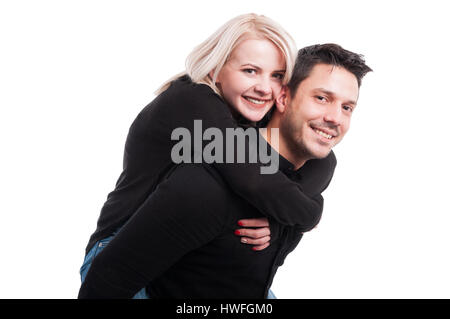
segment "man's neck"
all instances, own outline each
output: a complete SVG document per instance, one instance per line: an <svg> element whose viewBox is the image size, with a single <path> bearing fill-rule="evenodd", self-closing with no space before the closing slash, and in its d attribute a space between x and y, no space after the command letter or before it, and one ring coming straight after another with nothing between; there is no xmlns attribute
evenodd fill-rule
<svg viewBox="0 0 450 319"><path fill-rule="evenodd" d="M279 127L274 127L270 125L271 123L268 124L265 130L261 130L260 132L269 145L288 161L293 164L295 170L300 168L307 162L307 158L296 156L290 152L281 134L275 134L278 136L274 137L272 135L272 129L277 129L279 133ZM278 141L274 140L278 137Z"/></svg>

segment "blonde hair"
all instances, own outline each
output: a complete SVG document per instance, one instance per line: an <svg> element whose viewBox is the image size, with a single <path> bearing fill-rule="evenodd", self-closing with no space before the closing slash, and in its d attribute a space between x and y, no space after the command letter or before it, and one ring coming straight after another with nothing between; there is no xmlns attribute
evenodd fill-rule
<svg viewBox="0 0 450 319"><path fill-rule="evenodd" d="M211 87L217 94L221 95L220 91L215 84L216 79L219 73L233 51L243 40L253 37L255 37L269 40L279 48L285 59L286 67L286 71L283 80L283 84L287 84L291 77L297 53L296 44L290 35L276 22L265 16L251 13L238 16L232 19L219 28L218 30L202 43L196 47L188 56L186 60L186 71L176 75L164 83L155 93L159 94L167 89L172 81L181 76L187 74L191 78L193 82L205 84ZM210 76L211 71L214 71L213 76Z"/></svg>

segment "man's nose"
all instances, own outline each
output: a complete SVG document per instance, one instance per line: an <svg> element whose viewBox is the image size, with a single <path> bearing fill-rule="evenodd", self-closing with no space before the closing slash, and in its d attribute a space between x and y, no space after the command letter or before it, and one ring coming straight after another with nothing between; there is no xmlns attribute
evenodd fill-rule
<svg viewBox="0 0 450 319"><path fill-rule="evenodd" d="M328 107L325 115L324 118L325 121L333 124L337 126L341 125L342 117L342 109L341 105L337 103L334 103Z"/></svg>

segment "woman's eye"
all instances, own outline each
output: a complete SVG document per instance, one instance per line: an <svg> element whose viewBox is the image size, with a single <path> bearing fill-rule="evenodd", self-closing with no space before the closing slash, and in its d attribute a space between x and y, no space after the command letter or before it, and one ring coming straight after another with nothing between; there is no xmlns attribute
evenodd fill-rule
<svg viewBox="0 0 450 319"><path fill-rule="evenodd" d="M255 74L256 72L256 70L254 69L244 69L243 72L250 74Z"/></svg>

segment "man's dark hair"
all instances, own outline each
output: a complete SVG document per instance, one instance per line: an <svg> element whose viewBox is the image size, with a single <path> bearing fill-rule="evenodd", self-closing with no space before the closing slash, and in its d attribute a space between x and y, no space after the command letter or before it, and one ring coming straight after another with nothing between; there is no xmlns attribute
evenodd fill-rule
<svg viewBox="0 0 450 319"><path fill-rule="evenodd" d="M363 55L357 54L347 50L336 44L328 43L330 44L319 44L306 47L299 50L291 79L287 85L293 97L294 96L300 83L309 76L314 66L318 64L327 64L342 67L354 74L357 79L359 88L361 85L361 81L365 74L373 70L366 65Z"/></svg>

